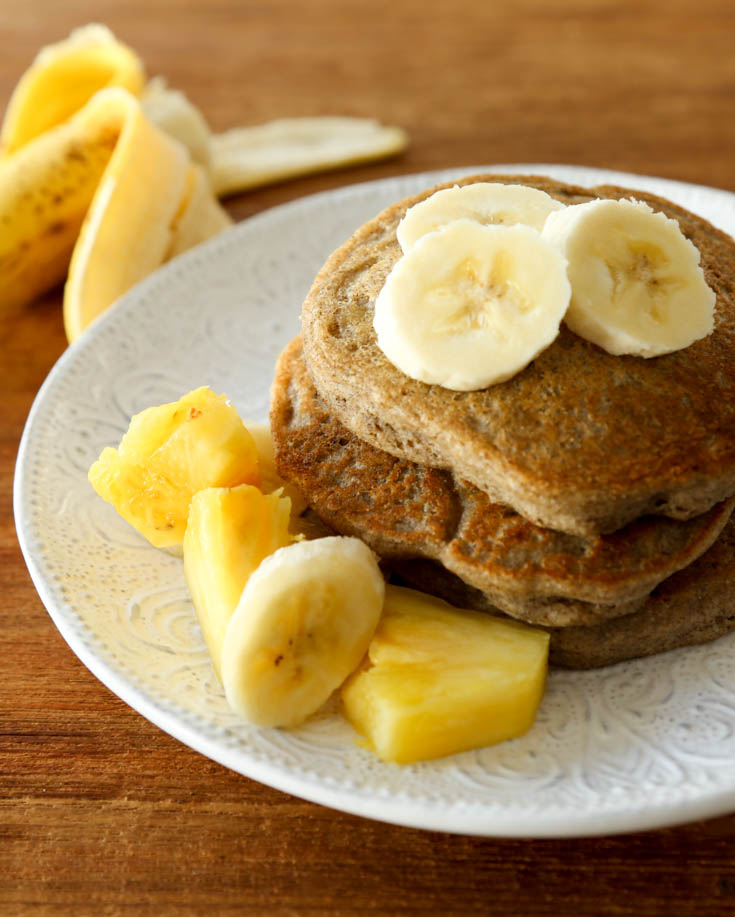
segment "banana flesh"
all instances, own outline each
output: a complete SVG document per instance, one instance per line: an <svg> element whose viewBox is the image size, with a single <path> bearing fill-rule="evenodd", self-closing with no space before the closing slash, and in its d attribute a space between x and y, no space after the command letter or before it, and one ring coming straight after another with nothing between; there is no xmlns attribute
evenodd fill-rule
<svg viewBox="0 0 735 917"><path fill-rule="evenodd" d="M532 228L525 226L485 226L473 220L457 219L422 237L395 265L375 302L374 325L379 345L386 357L405 374L421 381L460 391L480 389L513 376L554 340L569 303L570 289L564 257Z"/></svg>
<svg viewBox="0 0 735 917"><path fill-rule="evenodd" d="M550 213L564 208L563 204L542 191L528 186L508 184L497 182L478 182L459 187L448 188L439 191L407 210L397 229L397 237L404 255L424 235L456 219L470 219L486 225L499 225L510 226L518 224L528 225L540 231Z"/></svg>
<svg viewBox="0 0 735 917"><path fill-rule="evenodd" d="M542 236L557 247L567 260L572 292L566 323L576 333L611 353L654 357L680 349L709 334L713 330L715 295L706 283L697 248L685 237L676 221L652 210L646 203L629 200L599 200L568 207L549 216Z"/></svg>
<svg viewBox="0 0 735 917"><path fill-rule="evenodd" d="M90 25L76 30L64 41L43 48L17 85L10 100L0 133L0 153L9 154L48 130L64 122L82 108L98 90L109 87L121 87L136 95L142 91L145 80L144 68L140 59L133 50L117 40L108 28L100 25Z"/></svg>
<svg viewBox="0 0 735 917"><path fill-rule="evenodd" d="M200 166L192 164L187 171L186 180L186 188L178 212L174 218L171 227L171 243L164 257L164 262L212 237L232 225L233 221L212 193L208 177Z"/></svg>
<svg viewBox="0 0 735 917"><path fill-rule="evenodd" d="M358 666L368 647L382 612L385 587L375 556L365 544L354 538L331 537L301 542L280 549L265 559L249 579L225 634L222 653L222 680L230 707L250 721L261 726L295 726L314 713Z"/></svg>
<svg viewBox="0 0 735 917"><path fill-rule="evenodd" d="M201 111L181 91L170 89L162 77L155 77L146 85L141 98L141 103L145 116L169 135L175 138L187 148L193 162L200 166L209 174L211 167L211 131Z"/></svg>

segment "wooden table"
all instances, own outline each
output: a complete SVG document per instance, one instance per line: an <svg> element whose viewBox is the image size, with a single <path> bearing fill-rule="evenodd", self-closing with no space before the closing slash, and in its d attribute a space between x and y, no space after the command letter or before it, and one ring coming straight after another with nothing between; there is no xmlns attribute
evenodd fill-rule
<svg viewBox="0 0 735 917"><path fill-rule="evenodd" d="M24 309L0 310L3 407L0 417L0 659L0 914L366 914L423 913L709 915L735 913L735 816L631 836L565 841L486 840L393 827L335 812L254 783L202 757L160 731L105 689L65 646L34 591L18 548L12 519L11 490L17 445L33 396L65 345L58 292ZM0 7L0 105L41 44L64 37L73 27L101 17L143 55L151 74L161 73L193 98L216 129L280 116L343 113L404 125L413 142L401 159L287 183L231 199L229 209L240 220L277 203L346 183L439 167L526 161L588 164L735 188L735 23L731 0L652 0L638 4L596 0L516 0L512 3L423 0L333 0L238 2L234 0L112 0L102 6L89 0L4 0Z"/></svg>

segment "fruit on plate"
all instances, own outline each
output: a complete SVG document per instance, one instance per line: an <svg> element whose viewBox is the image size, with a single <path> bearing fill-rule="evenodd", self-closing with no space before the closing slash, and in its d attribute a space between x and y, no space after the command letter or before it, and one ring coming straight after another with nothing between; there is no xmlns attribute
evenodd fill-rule
<svg viewBox="0 0 735 917"><path fill-rule="evenodd" d="M525 225L489 226L462 217L424 235L396 262L375 302L374 321L379 346L388 359L405 374L420 381L462 391L479 389L507 379L522 369L556 338L571 295L565 262L559 251L544 241L539 231Z"/></svg>
<svg viewBox="0 0 735 917"><path fill-rule="evenodd" d="M233 488L208 488L195 494L192 500L183 545L185 577L203 635L206 641L215 671L220 679L222 646L226 629L248 579L264 558L292 541L288 528L291 508L289 498L281 496L279 491L266 496L255 486L243 484Z"/></svg>
<svg viewBox="0 0 735 917"><path fill-rule="evenodd" d="M485 225L527 225L540 231L550 213L556 210L563 209L564 205L543 191L529 186L496 182L478 182L467 185L448 188L438 191L419 203L409 208L397 228L397 238L404 254L411 249L418 239L456 219L470 219Z"/></svg>
<svg viewBox="0 0 735 917"><path fill-rule="evenodd" d="M261 488L265 494L281 488L283 493L290 498L292 515L299 516L306 508L308 504L302 494L296 487L282 479L276 470L275 459L275 451L269 423L245 421L246 426L256 443L261 477Z"/></svg>
<svg viewBox="0 0 735 917"><path fill-rule="evenodd" d="M176 402L149 408L134 416L118 448L106 447L90 469L89 480L99 495L112 504L124 518L156 547L180 545L183 541L191 501L194 494L208 487L232 487L242 483L258 485L260 480L256 446L233 406L224 395L216 395L204 386L184 396Z"/></svg>
<svg viewBox="0 0 735 917"><path fill-rule="evenodd" d="M263 124L232 129L212 137L212 182L216 195L221 196L302 175L393 156L404 150L408 142L407 135L401 128L383 125L373 119L324 116L277 119Z"/></svg>
<svg viewBox="0 0 735 917"><path fill-rule="evenodd" d="M368 745L382 760L403 763L431 759L496 743L524 734L534 721L545 687L549 636L544 632L513 621L497 619L484 613L457 609L433 597L403 587L387 586L384 612L371 643L365 664L348 679L341 692L345 714L357 731L366 737Z"/></svg>
<svg viewBox="0 0 735 917"><path fill-rule="evenodd" d="M359 664L369 644L381 614L385 587L374 553L357 538L329 537L311 541L302 541L283 548L266 558L248 581L226 631L222 651L222 680L230 707L251 722L265 726L296 726L317 710Z"/></svg>
<svg viewBox="0 0 735 917"><path fill-rule="evenodd" d="M550 215L543 229L543 237L558 247L567 260L572 292L566 323L573 331L611 353L653 357L686 347L713 331L715 293L706 283L697 248L683 234L677 221L641 202L632 200L596 200L583 204L573 205Z"/></svg>
<svg viewBox="0 0 735 917"><path fill-rule="evenodd" d="M77 29L65 40L42 48L31 66L20 79L10 100L0 132L0 151L5 154L13 152L46 131L62 123L83 107L98 90L110 87L120 87L138 96L142 90L146 79L142 62L133 50L121 42L105 26L93 24Z"/></svg>

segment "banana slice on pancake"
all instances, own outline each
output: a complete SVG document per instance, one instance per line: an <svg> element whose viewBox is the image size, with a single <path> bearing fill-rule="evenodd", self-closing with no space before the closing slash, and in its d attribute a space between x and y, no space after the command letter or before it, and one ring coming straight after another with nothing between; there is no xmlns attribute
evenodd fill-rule
<svg viewBox="0 0 735 917"><path fill-rule="evenodd" d="M407 252L424 235L456 219L472 219L484 225L499 225L510 226L518 224L528 225L540 231L550 213L563 209L565 205L538 189L523 185L494 182L479 182L440 190L407 210L397 229L397 237L403 252Z"/></svg>
<svg viewBox="0 0 735 917"><path fill-rule="evenodd" d="M570 300L570 286L566 272L566 262L560 251L543 240L539 232L527 226L485 226L473 220L459 219L423 236L395 265L375 302L374 325L380 348L393 364L413 379L459 391L480 389L513 376L554 340Z"/></svg>
<svg viewBox="0 0 735 917"><path fill-rule="evenodd" d="M331 537L291 544L266 558L248 580L224 637L222 653L222 679L229 705L251 722L265 726L295 726L319 708L361 662L382 613L385 585L374 554L359 538Z"/></svg>
<svg viewBox="0 0 735 917"><path fill-rule="evenodd" d="M572 292L571 302L565 321L574 332L598 345L609 353L654 357L683 348L712 332L715 294L707 284L700 263L700 252L683 234L677 222L643 203L632 200L597 200L570 206L549 216L542 233L544 239L557 246L567 260Z"/></svg>

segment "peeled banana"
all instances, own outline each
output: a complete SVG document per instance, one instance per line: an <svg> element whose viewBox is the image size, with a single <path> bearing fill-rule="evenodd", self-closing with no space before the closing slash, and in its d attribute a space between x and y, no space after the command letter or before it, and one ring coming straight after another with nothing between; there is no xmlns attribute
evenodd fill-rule
<svg viewBox="0 0 735 917"><path fill-rule="evenodd" d="M713 329L715 292L706 284L698 250L683 234L676 221L652 210L646 203L629 200L596 200L588 203L571 206L550 215L543 230L543 239L557 247L567 260L572 292L566 323L573 331L613 354L633 354L645 357L653 357L683 348L710 333Z"/></svg>
<svg viewBox="0 0 735 917"><path fill-rule="evenodd" d="M374 325L381 350L394 365L414 379L460 391L480 389L513 376L554 340L569 303L570 290L565 261L559 250L544 241L538 231L526 226L485 226L473 220L457 219L424 236L395 264L375 302Z"/></svg>
<svg viewBox="0 0 735 917"><path fill-rule="evenodd" d="M374 553L356 538L329 537L310 541L297 542L267 557L248 581L225 634L222 653L222 680L230 707L251 722L265 726L296 726L319 708L359 664L369 644L382 611L385 587Z"/></svg>

